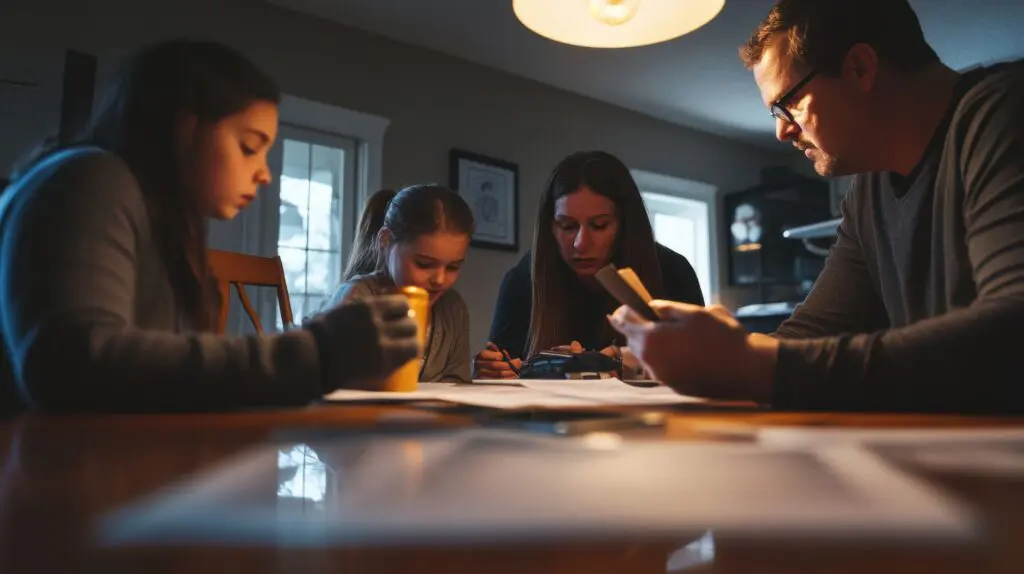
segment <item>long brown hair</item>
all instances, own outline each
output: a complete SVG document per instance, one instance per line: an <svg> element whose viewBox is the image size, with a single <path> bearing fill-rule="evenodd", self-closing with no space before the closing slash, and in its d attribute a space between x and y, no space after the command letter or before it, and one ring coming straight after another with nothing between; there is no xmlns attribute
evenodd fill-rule
<svg viewBox="0 0 1024 574"><path fill-rule="evenodd" d="M661 274L653 232L641 194L627 167L616 156L600 151L576 152L561 161L550 175L541 198L533 242L531 267L532 283L532 308L528 338L527 357L560 344L568 343L571 319L569 302L574 290L581 287L578 278L561 256L553 232L555 204L559 198L576 192L584 186L615 203L619 224L612 260L617 267L631 267L654 297L661 297L663 289ZM611 339L612 329L606 324L606 330Z"/></svg>
<svg viewBox="0 0 1024 574"><path fill-rule="evenodd" d="M145 47L124 62L106 93L99 109L79 136L66 143L50 141L36 151L18 171L22 173L59 149L80 146L95 146L120 156L132 171L144 195L157 242L185 320L196 330L211 330L220 302L208 265L206 247L207 231L199 200L183 179L181 165L192 158L181 158L176 145L176 129L183 116L194 116L200 125L213 124L260 101L279 103L280 92L276 82L240 53L214 41L169 40Z"/></svg>
<svg viewBox="0 0 1024 574"><path fill-rule="evenodd" d="M384 251L380 249L379 236L381 229L387 228L395 242L402 243L423 235L442 232L472 235L475 227L474 217L468 204L459 194L444 186L432 184L421 184L407 187L398 192L388 189L379 190L368 200L360 219L354 246L343 276L345 281L359 275L382 270L386 263Z"/></svg>

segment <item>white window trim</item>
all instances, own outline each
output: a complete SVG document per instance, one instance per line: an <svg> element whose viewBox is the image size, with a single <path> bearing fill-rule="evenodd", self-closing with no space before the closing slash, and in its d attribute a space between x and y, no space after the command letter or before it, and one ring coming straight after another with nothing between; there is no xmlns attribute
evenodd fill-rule
<svg viewBox="0 0 1024 574"><path fill-rule="evenodd" d="M717 198L718 187L712 185L692 180L632 168L631 173L640 190L664 195L677 197L707 203L708 209L709 251L710 249L709 266L710 282L709 289L712 300L705 302L709 305L718 302L720 297L719 260L719 212Z"/></svg>
<svg viewBox="0 0 1024 574"><path fill-rule="evenodd" d="M279 115L281 123L356 139L358 143L356 174L357 210L361 210L369 196L382 186L383 145L384 135L390 123L389 119L287 94L282 97L279 107Z"/></svg>

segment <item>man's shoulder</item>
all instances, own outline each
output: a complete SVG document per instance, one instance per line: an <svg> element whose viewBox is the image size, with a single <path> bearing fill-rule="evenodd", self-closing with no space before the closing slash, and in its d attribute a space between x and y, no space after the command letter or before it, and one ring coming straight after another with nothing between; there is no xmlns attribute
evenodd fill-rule
<svg viewBox="0 0 1024 574"><path fill-rule="evenodd" d="M979 96L994 92L1002 92L1008 90L1021 90L1024 85L1024 58L985 66L977 67L963 72L962 79L966 88L964 95L965 99Z"/></svg>
<svg viewBox="0 0 1024 574"><path fill-rule="evenodd" d="M963 92L954 112L952 129L957 129L982 117L999 107L1008 106L1019 108L1024 104L1024 60L1016 60L973 69L962 73Z"/></svg>

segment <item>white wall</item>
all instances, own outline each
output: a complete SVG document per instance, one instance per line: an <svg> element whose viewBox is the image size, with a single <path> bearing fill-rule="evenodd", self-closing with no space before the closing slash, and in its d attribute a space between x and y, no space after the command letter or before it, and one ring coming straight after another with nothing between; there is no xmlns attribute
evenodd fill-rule
<svg viewBox="0 0 1024 574"><path fill-rule="evenodd" d="M47 78L60 71L52 55L66 46L101 56L99 76L105 76L113 58L146 42L173 34L217 38L245 51L279 79L287 93L389 118L391 122L385 137L382 186L393 187L422 182L448 182L448 150L457 147L518 164L520 176L520 253L529 248L538 201L547 173L565 155L582 149L603 149L619 156L632 168L699 181L726 192L756 184L761 166L789 163L790 154L773 152L678 126L454 58L249 0L182 0L173 4L118 0L67 1L37 0L30 2L3 2L0 11L5 33L0 38L0 52L31 65ZM458 287L470 307L472 319L471 341L475 347L485 341L501 276L520 255L473 249ZM9 163L14 149L37 137L42 123L5 128L5 147L0 148L0 162ZM13 117L56 109L42 100L0 113L6 127ZM723 303L730 304L730 290L723 289Z"/></svg>

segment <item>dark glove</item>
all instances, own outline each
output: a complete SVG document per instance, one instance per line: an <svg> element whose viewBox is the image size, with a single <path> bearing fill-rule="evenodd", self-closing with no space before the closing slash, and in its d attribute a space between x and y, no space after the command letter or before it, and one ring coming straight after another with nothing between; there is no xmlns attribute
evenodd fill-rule
<svg viewBox="0 0 1024 574"><path fill-rule="evenodd" d="M416 322L409 316L407 299L402 295L381 295L366 298L331 309L310 320L307 326L317 337L322 369L322 390L325 394L340 387L365 388L377 385L392 372L419 354Z"/></svg>

